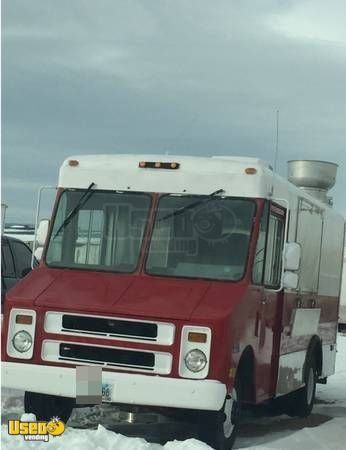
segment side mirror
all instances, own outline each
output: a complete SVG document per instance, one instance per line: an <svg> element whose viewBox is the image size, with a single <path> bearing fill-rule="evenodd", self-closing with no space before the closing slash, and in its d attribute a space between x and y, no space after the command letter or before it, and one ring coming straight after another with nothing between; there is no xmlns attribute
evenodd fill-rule
<svg viewBox="0 0 346 450"><path fill-rule="evenodd" d="M36 249L34 253L34 257L36 261L40 261L42 256L43 251L43 247L40 247L36 248Z"/></svg>
<svg viewBox="0 0 346 450"><path fill-rule="evenodd" d="M298 274L293 272L284 272L283 279L283 286L284 288L296 290L298 288L299 280Z"/></svg>
<svg viewBox="0 0 346 450"><path fill-rule="evenodd" d="M295 242L290 242L285 244L284 263L284 269L290 271L294 271L299 270L300 266L301 258L301 245Z"/></svg>
<svg viewBox="0 0 346 450"><path fill-rule="evenodd" d="M49 220L47 219L42 219L39 224L36 235L36 240L39 247L43 247L45 243L48 234L49 224Z"/></svg>

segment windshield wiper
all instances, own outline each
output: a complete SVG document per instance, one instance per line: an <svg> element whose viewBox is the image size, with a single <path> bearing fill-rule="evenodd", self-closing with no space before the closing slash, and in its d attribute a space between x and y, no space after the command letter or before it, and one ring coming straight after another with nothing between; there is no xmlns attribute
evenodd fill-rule
<svg viewBox="0 0 346 450"><path fill-rule="evenodd" d="M91 191L95 184L93 181L81 197L77 204L67 216L61 225L56 232L53 237L53 239L69 224L72 219L76 214L84 205L86 202L91 196L94 191Z"/></svg>
<svg viewBox="0 0 346 450"><path fill-rule="evenodd" d="M162 221L168 219L166 218L174 217L183 213L188 210L192 209L199 205L204 204L212 200L216 195L221 194L225 192L223 189L218 189L220 190L215 191L210 194L205 198L200 199L190 204L180 208L173 212L166 215L158 220L158 222Z"/></svg>

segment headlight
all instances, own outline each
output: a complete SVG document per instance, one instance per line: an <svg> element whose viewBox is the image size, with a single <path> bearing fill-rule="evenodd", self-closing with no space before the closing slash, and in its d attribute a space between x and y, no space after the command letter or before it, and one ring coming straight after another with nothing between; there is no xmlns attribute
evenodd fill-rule
<svg viewBox="0 0 346 450"><path fill-rule="evenodd" d="M26 352L31 349L32 343L32 336L26 331L23 330L18 332L13 336L12 342L14 347L18 352L22 353Z"/></svg>
<svg viewBox="0 0 346 450"><path fill-rule="evenodd" d="M207 359L205 354L201 350L195 349L193 349L187 353L184 360L185 360L185 364L188 369L193 372L198 372L202 371L205 367L207 363Z"/></svg>

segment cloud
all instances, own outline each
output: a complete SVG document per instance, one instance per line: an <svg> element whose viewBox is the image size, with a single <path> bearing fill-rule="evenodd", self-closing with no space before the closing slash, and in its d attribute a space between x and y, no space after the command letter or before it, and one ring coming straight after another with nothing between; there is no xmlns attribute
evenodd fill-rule
<svg viewBox="0 0 346 450"><path fill-rule="evenodd" d="M342 47L346 45L346 38L345 17L346 13L345 2L342 0L334 0L332 4L321 0L297 2L291 9L284 14L271 14L268 18L268 25L274 29L289 37L296 39L308 40L312 42L328 42L334 45L339 43ZM341 47L340 52L345 51ZM338 50L338 45L335 49Z"/></svg>
<svg viewBox="0 0 346 450"><path fill-rule="evenodd" d="M221 0L215 4L205 0L156 0L138 1L104 0L100 2L37 0L6 0L3 7L3 198L9 205L8 215L11 220L30 221L33 215L36 185L56 183L59 166L66 155L80 153L140 152L165 152L191 154L230 154L256 156L273 161L276 109L280 108L280 173L285 174L286 160L297 158L328 159L340 164L337 186L334 190L336 206L346 213L343 192L346 187L345 157L346 129L346 96L345 92L346 66L344 47L345 37L342 20L346 13L346 3L336 0L330 8L320 0L289 1L273 0ZM26 205L25 209L15 206L22 203Z"/></svg>

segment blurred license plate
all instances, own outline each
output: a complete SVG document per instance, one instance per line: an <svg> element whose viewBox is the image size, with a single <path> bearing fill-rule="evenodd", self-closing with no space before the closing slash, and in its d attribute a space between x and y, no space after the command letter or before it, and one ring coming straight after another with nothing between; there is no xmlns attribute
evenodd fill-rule
<svg viewBox="0 0 346 450"><path fill-rule="evenodd" d="M107 402L111 402L112 400L112 390L113 386L112 385L107 383L103 383L102 386L102 401Z"/></svg>

